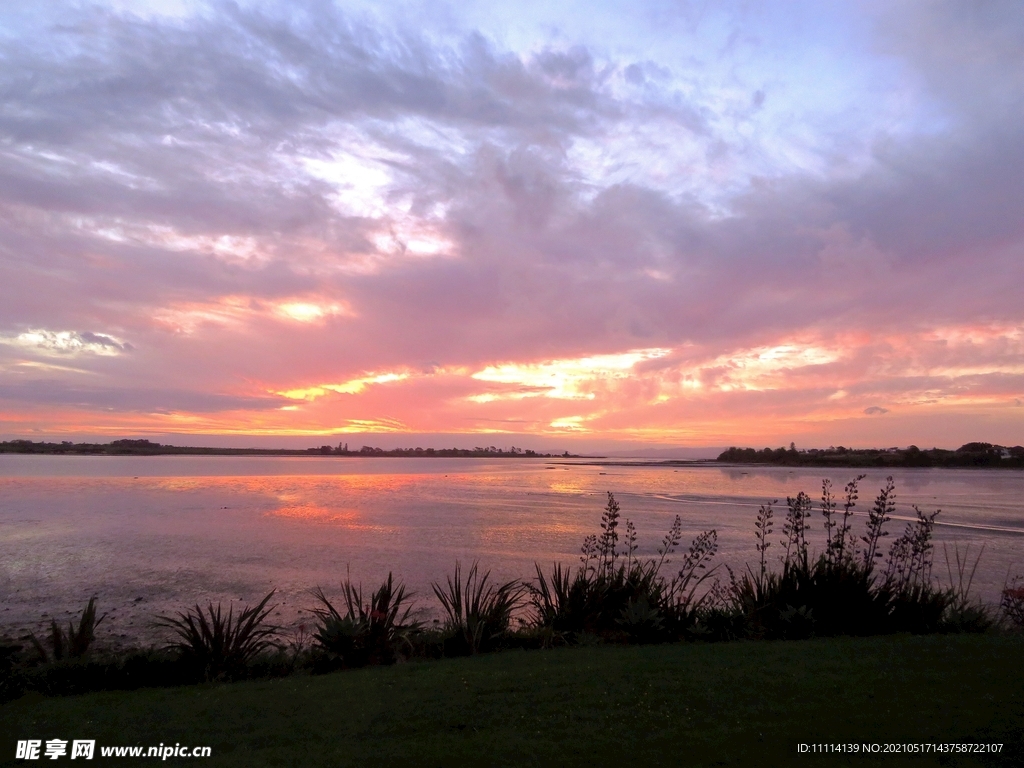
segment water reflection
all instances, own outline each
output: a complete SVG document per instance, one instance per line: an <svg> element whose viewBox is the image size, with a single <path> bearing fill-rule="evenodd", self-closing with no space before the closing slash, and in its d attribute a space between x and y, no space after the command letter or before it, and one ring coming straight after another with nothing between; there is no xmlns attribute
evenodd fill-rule
<svg viewBox="0 0 1024 768"><path fill-rule="evenodd" d="M685 541L710 526L719 531L720 561L739 567L754 558L753 514L761 503L805 491L816 499L823 475L818 470L622 467L523 461L401 459L262 461L134 457L144 461L107 464L73 457L0 457L0 626L40 629L42 612L57 616L78 612L92 594L98 595L101 609L113 612L108 626L128 639L145 636L152 615L198 600L257 599L276 586L282 599L280 622L296 621L309 606L308 588L336 585L350 567L353 577L369 585L392 570L422 597L430 595L430 581L444 577L456 561L478 560L498 578L530 577L535 563L576 562L583 536L597 531L607 492L614 491L624 514L636 523L641 555L652 555L676 514L682 516ZM974 583L991 599L999 590L1009 567L1024 570L1024 472L901 470L896 475L898 512L889 529L894 538L913 514L911 504L942 511L936 533L936 573L944 572L942 544L987 548ZM884 472L867 470L858 510L864 512L885 480ZM857 470L844 470L827 474L839 491ZM824 535L812 518L812 546ZM29 465L23 459L47 458L43 465ZM213 474L213 468L230 469L235 474Z"/></svg>

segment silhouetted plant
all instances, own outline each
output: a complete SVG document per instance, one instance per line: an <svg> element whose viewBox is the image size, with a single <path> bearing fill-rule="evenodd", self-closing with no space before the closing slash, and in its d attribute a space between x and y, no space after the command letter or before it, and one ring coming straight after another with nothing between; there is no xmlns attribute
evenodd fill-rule
<svg viewBox="0 0 1024 768"><path fill-rule="evenodd" d="M15 672L15 663L23 648L20 644L11 642L8 638L0 637L0 705L22 694L22 683L21 676Z"/></svg>
<svg viewBox="0 0 1024 768"><path fill-rule="evenodd" d="M530 601L534 610L533 623L539 627L546 628L556 633L571 631L571 627L574 623L568 618L573 612L570 606L573 582L572 569L557 563L553 565L550 579L546 577L539 564L534 563L537 576L536 586L530 585ZM586 560L578 572L585 577L587 570Z"/></svg>
<svg viewBox="0 0 1024 768"><path fill-rule="evenodd" d="M361 584L355 586L348 575L342 584L345 604L343 613L336 608L318 585L311 593L321 606L312 609L318 623L312 639L321 649L335 657L326 661L325 670L335 666L356 667L372 664L394 664L400 645L409 648L409 634L420 627L420 623L410 619L412 609L411 594L407 594L402 583L396 585L390 571L387 579L370 597L369 602L364 602Z"/></svg>
<svg viewBox="0 0 1024 768"><path fill-rule="evenodd" d="M968 573L970 545L966 547L962 556L958 544L954 544L954 559L956 564L955 573L949 554L948 547L944 544L943 549L952 596L956 602L965 603L970 600L970 594L976 572L985 549L984 543Z"/></svg>
<svg viewBox="0 0 1024 768"><path fill-rule="evenodd" d="M580 561L583 572L589 573L597 569L597 535L587 535L584 539L581 549Z"/></svg>
<svg viewBox="0 0 1024 768"><path fill-rule="evenodd" d="M599 568L602 574L607 574L614 567L617 556L616 546L618 541L617 529L620 515L620 508L612 493L608 491L608 501L601 522L602 533L597 540L597 552L599 559Z"/></svg>
<svg viewBox="0 0 1024 768"><path fill-rule="evenodd" d="M698 610L706 601L706 595L697 596L698 590L712 575L714 569L708 570L707 566L718 551L717 532L714 528L700 534L693 540L681 568L670 584L669 596L676 607L689 611Z"/></svg>
<svg viewBox="0 0 1024 768"><path fill-rule="evenodd" d="M646 642L664 638L669 617L664 610L669 607L667 584L657 576L654 561L640 562L634 560L631 568L627 570L624 564L605 573L588 572L581 568L575 571L555 563L549 579L537 565L537 586L531 586L531 603L534 609L533 622L535 628L549 630L564 641L576 641L583 635L618 637Z"/></svg>
<svg viewBox="0 0 1024 768"><path fill-rule="evenodd" d="M832 561L838 563L848 557L852 558L854 543L851 528L850 519L859 496L858 483L867 476L861 474L848 483L845 488L844 508L842 520L838 524L832 543L834 550Z"/></svg>
<svg viewBox="0 0 1024 768"><path fill-rule="evenodd" d="M679 572L668 581L659 573L681 541L682 521L677 515L657 551L659 558L639 559L636 528L630 520L626 520L625 552L620 553L617 548L619 540L617 530L621 516L620 507L610 492L601 524L602 534L586 536L581 551L580 568L575 571L556 563L549 577L536 565L536 585L530 587L534 627L566 640L579 642L584 637L608 637L643 642L652 642L680 636L692 628L700 612L708 606L707 590L701 590L711 573L706 566L717 550L717 532L707 531L695 538Z"/></svg>
<svg viewBox="0 0 1024 768"><path fill-rule="evenodd" d="M656 571L660 571L660 569L665 562L667 557L673 553L681 541L682 537L682 521L680 516L676 515L672 524L657 551L659 556L659 559L656 566Z"/></svg>
<svg viewBox="0 0 1024 768"><path fill-rule="evenodd" d="M460 563L456 562L454 576L447 577L445 586L432 582L432 588L447 615L446 630L455 636L466 652L475 653L489 649L509 630L512 614L521 603L527 590L526 586L518 579L500 584L488 583L490 575L489 571L480 576L478 572L478 563L474 562L463 581Z"/></svg>
<svg viewBox="0 0 1024 768"><path fill-rule="evenodd" d="M197 668L207 680L238 674L258 655L277 646L275 639L279 632L277 627L265 623L275 606L266 606L277 590L272 590L255 606L246 606L235 618L232 605L225 617L220 603L214 608L212 601L204 611L198 604L173 616L158 616L157 626L168 628L177 636L177 640L168 644L167 648L178 651L183 659Z"/></svg>
<svg viewBox="0 0 1024 768"><path fill-rule="evenodd" d="M865 545L863 552L863 560L865 568L870 571L874 566L875 559L883 557L878 548L881 539L889 534L884 529L885 523L889 522L895 510L895 501L894 484L892 476L887 476L885 487L881 489L871 510L869 510L866 534L861 539Z"/></svg>
<svg viewBox="0 0 1024 768"><path fill-rule="evenodd" d="M784 572L794 567L806 570L808 566L808 553L805 533L808 528L806 521L810 514L810 499L802 490L795 498L787 497L787 513L783 528L783 533L785 537L782 541L785 551L783 558Z"/></svg>
<svg viewBox="0 0 1024 768"><path fill-rule="evenodd" d="M625 539L627 560L626 565L627 571L631 569L637 552L637 538L635 526L631 520L627 519L626 524L626 534Z"/></svg>
<svg viewBox="0 0 1024 768"><path fill-rule="evenodd" d="M68 658L80 658L85 656L95 639L95 629L102 621L106 614L97 619L95 603L96 597L92 597L83 611L77 629L70 621L66 634L55 619L51 621L51 629L49 637L50 654L34 633L30 635L30 641L43 662L48 662L52 659L58 661Z"/></svg>
<svg viewBox="0 0 1024 768"><path fill-rule="evenodd" d="M970 596L974 577L985 549L983 544L972 566L970 560L970 545L966 547L962 555L958 544L954 544L955 571L949 556L948 546L944 545L943 549L950 586L944 593L946 600L945 612L942 618L941 629L947 631L970 632L981 632L990 628L995 622L995 614L987 607Z"/></svg>
<svg viewBox="0 0 1024 768"><path fill-rule="evenodd" d="M876 574L874 564L880 557L880 542L886 534L885 527L896 507L893 479L888 478L868 516L865 534L859 539L866 546L857 551L851 529L851 520L858 496L859 476L846 485L842 514L837 512L838 506L828 479L822 482L821 508L826 534L825 552L812 561L804 534L810 500L802 493L788 499L781 575L766 571L764 553L770 505L761 507L755 525L755 536L762 564L757 574L750 569L738 579L730 570L730 597L734 613L745 617L748 634L757 637L799 637L814 634L870 634L895 631L932 631L950 625L951 592L936 588L931 581L932 546L931 539L937 512L927 515L914 508L918 516L890 549L885 574Z"/></svg>
<svg viewBox="0 0 1024 768"><path fill-rule="evenodd" d="M904 532L890 547L885 576L886 582L898 591L911 587L928 584L931 576L933 546L931 540L935 519L941 510L928 514L924 513L915 505L916 520L908 523Z"/></svg>
<svg viewBox="0 0 1024 768"><path fill-rule="evenodd" d="M773 529L773 519L774 513L773 504L778 502L774 501L760 506L755 523L756 537L757 541L756 548L759 554L759 573L757 580L759 587L766 578L767 572L766 555L771 543L769 539Z"/></svg>
<svg viewBox="0 0 1024 768"><path fill-rule="evenodd" d="M1024 629L1024 579L1018 576L1005 584L1001 593L1000 610L1004 618L1014 627L1018 629Z"/></svg>
<svg viewBox="0 0 1024 768"><path fill-rule="evenodd" d="M828 562L834 562L839 547L834 543L835 535L835 529L838 524L836 517L837 503L832 490L832 481L826 477L822 482L821 510L824 520L824 525L826 532L826 544L825 557Z"/></svg>

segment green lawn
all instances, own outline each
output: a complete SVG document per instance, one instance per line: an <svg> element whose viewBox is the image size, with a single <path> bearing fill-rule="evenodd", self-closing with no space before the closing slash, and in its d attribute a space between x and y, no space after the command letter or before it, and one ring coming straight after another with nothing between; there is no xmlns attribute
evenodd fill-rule
<svg viewBox="0 0 1024 768"><path fill-rule="evenodd" d="M214 757L202 765L297 766L398 765L437 766L484 765L940 765L980 765L976 758L797 755L797 742L1005 742L1003 754L985 763L1024 764L1024 639L1019 636L931 636L635 647L606 646L552 651L515 651L470 658L267 681L56 698L29 696L0 707L0 762L14 765L15 739L94 738L101 745L210 744Z"/></svg>

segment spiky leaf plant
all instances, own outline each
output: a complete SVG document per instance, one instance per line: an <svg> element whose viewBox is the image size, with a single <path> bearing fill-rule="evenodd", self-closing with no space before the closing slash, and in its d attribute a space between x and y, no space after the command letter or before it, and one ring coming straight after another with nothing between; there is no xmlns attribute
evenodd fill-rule
<svg viewBox="0 0 1024 768"><path fill-rule="evenodd" d="M68 658L80 658L86 655L95 638L95 629L107 615L96 617L96 597L91 597L81 616L77 628L70 621L66 633L55 620L51 620L51 628L49 637L50 653L34 634L30 635L30 641L44 663L51 660L58 661Z"/></svg>
<svg viewBox="0 0 1024 768"><path fill-rule="evenodd" d="M277 646L275 639L279 633L278 627L267 624L266 619L277 605L267 605L277 590L272 590L255 606L246 606L236 617L231 606L227 615L223 615L221 603L214 607L211 601L205 611L198 604L173 616L158 616L156 625L170 630L177 638L166 647L181 653L182 658L194 664L205 679L210 680L239 674L257 655Z"/></svg>
<svg viewBox="0 0 1024 768"><path fill-rule="evenodd" d="M343 582L344 612L338 610L319 586L311 592L321 606L312 610L318 622L313 637L316 645L323 651L337 658L341 666L354 667L370 664L389 664L394 662L401 646L408 646L408 635L420 627L419 623L410 619L412 609L412 594L407 594L403 583L396 584L390 571L386 580L370 597L369 602L364 601L361 585L354 585L348 576Z"/></svg>
<svg viewBox="0 0 1024 768"><path fill-rule="evenodd" d="M500 584L489 582L490 575L489 571L480 576L477 561L473 564L463 580L460 562L456 562L454 576L447 576L445 586L435 582L431 586L447 615L446 628L456 639L464 652L475 653L489 649L508 631L513 613L522 602L527 590L526 586L518 579Z"/></svg>
<svg viewBox="0 0 1024 768"><path fill-rule="evenodd" d="M1013 627L1019 630L1024 629L1024 579L1016 576L1012 581L1008 581L1004 586L1001 595L1000 609L1007 622Z"/></svg>
<svg viewBox="0 0 1024 768"><path fill-rule="evenodd" d="M717 548L717 534L709 530L696 538L677 576L668 581L659 574L682 539L682 520L678 515L657 550L658 559L639 557L636 529L631 521L626 519L625 551L620 553L616 548L620 507L610 492L607 506L601 522L602 536L591 535L585 538L580 559L582 565L575 571L556 563L549 577L536 565L537 580L530 588L534 628L565 642L579 642L584 636L638 642L655 642L690 634L698 615L708 604L708 590L703 586L714 569L706 569Z"/></svg>

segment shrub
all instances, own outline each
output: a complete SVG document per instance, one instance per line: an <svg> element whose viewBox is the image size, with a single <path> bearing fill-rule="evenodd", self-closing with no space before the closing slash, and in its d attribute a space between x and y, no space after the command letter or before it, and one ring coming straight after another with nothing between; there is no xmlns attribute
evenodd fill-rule
<svg viewBox="0 0 1024 768"><path fill-rule="evenodd" d="M22 687L20 678L15 669L15 662L22 649L21 645L9 642L6 638L0 638L0 704L14 698L20 694Z"/></svg>
<svg viewBox="0 0 1024 768"><path fill-rule="evenodd" d="M706 567L717 550L717 533L712 529L695 538L679 572L667 582L660 572L681 541L682 520L678 515L658 550L658 558L642 559L637 557L636 531L631 521L626 520L625 551L618 551L620 508L613 495L608 492L608 501L601 522L602 534L585 537L581 550L580 567L575 570L555 563L549 578L536 564L537 584L530 586L534 628L551 633L552 641L579 642L581 638L594 636L636 642L656 642L682 636L693 629L709 600L710 592L700 590L711 573Z"/></svg>
<svg viewBox="0 0 1024 768"><path fill-rule="evenodd" d="M345 603L343 614L332 604L319 586L311 592L321 606L313 610L318 623L312 638L319 649L327 654L316 667L319 672L338 667L357 667L369 664L391 664L396 660L400 644L409 647L409 634L419 627L419 623L410 620L412 594L406 594L404 584L395 584L390 571L386 580L370 597L369 602L364 602L361 584L356 587L348 576L342 583Z"/></svg>
<svg viewBox="0 0 1024 768"><path fill-rule="evenodd" d="M272 590L255 607L246 606L236 618L231 607L224 617L220 603L215 609L211 601L205 612L198 604L173 616L159 616L156 625L170 629L179 638L166 647L179 652L184 660L201 672L203 678L209 680L241 674L245 666L261 653L277 646L274 638L279 634L279 628L264 623L275 606L266 607L276 590Z"/></svg>
<svg viewBox="0 0 1024 768"><path fill-rule="evenodd" d="M974 577L985 549L984 544L970 567L970 548L968 544L962 556L958 545L954 545L955 573L949 555L948 548L944 545L943 549L946 562L950 585L945 594L947 599L944 613L938 629L942 631L957 632L984 632L994 625L996 616L988 607L973 599L970 595Z"/></svg>
<svg viewBox="0 0 1024 768"><path fill-rule="evenodd" d="M479 576L478 563L474 562L463 581L460 564L456 562L454 576L447 577L445 587L436 582L431 585L447 616L445 629L452 637L453 643L449 644L452 652L473 654L490 649L507 634L513 613L523 600L526 588L519 579L499 584L489 583L490 571Z"/></svg>
<svg viewBox="0 0 1024 768"><path fill-rule="evenodd" d="M116 658L105 658L71 659L35 667L24 671L21 677L22 689L36 691L45 695L76 695L99 690L131 690L143 687L166 687L196 683L204 679L201 671L178 654L169 653L166 649L162 651L134 651Z"/></svg>
<svg viewBox="0 0 1024 768"><path fill-rule="evenodd" d="M894 632L983 631L993 624L987 609L970 598L970 587L980 556L965 579L967 558L956 551L957 577L950 569L950 587L940 588L932 579L934 523L939 511L928 514L913 506L915 517L889 548L884 568L875 568L883 556L881 542L888 534L885 528L895 510L895 485L889 476L868 513L865 534L858 539L852 533L851 520L859 492L861 475L847 484L842 514L827 478L822 485L821 509L826 535L826 549L815 560L809 557L805 533L811 505L805 493L787 499L788 510L783 531L782 573L769 572L765 557L772 518L772 504L762 506L754 526L761 567L757 573L750 569L739 578L731 574L729 590L733 610L744 618L745 632L748 636L787 638L839 634L862 635Z"/></svg>
<svg viewBox="0 0 1024 768"><path fill-rule="evenodd" d="M1018 576L1004 586L1001 594L1000 609L1002 614L1010 625L1018 629L1024 629L1024 579Z"/></svg>
<svg viewBox="0 0 1024 768"><path fill-rule="evenodd" d="M82 658L86 655L95 638L95 629L107 615L96 618L95 597L92 597L83 611L77 630L71 621L66 634L55 619L51 621L51 631L49 636L50 654L41 641L33 634L29 635L31 643L43 662L47 663L51 661L51 654L54 661Z"/></svg>
<svg viewBox="0 0 1024 768"><path fill-rule="evenodd" d="M870 574L854 560L848 558L834 564L823 555L805 567L792 567L779 574L767 574L759 583L748 574L741 579L733 581L732 590L735 607L746 617L747 632L750 636L785 639L803 638L811 635L870 634L878 632L884 624L889 608L888 594L874 589Z"/></svg>

